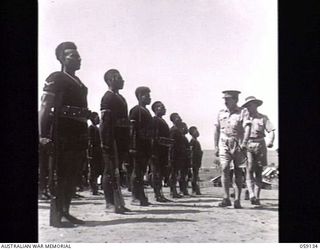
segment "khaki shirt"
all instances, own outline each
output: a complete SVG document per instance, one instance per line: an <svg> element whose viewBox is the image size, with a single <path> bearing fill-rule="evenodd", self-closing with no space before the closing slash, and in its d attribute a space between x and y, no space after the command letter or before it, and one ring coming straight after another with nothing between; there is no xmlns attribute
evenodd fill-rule
<svg viewBox="0 0 320 250"><path fill-rule="evenodd" d="M258 113L253 117L254 116L250 116L251 124L252 124L251 128L250 139L255 139L264 138L265 136L264 130L265 131L269 132L268 133L275 130L274 126L273 125L270 121L267 116L259 113Z"/></svg>
<svg viewBox="0 0 320 250"><path fill-rule="evenodd" d="M243 139L244 133L244 127L247 125L251 124L251 122L249 118L249 113L247 109L245 108L237 107L232 113L227 109L223 109L219 111L217 119L215 123L215 125L220 131L220 138L224 136L227 137L233 137L241 141Z"/></svg>

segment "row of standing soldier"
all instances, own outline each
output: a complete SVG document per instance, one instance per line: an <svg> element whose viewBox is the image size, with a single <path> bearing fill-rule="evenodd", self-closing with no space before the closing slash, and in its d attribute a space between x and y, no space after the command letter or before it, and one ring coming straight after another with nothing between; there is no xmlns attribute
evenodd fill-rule
<svg viewBox="0 0 320 250"><path fill-rule="evenodd" d="M122 213L130 211L125 205L120 186L120 165L127 162L127 175L130 179L130 189L132 193L132 204L146 206L150 205L144 190L143 177L150 162L152 172L152 181L156 199L160 202L170 201L162 194L162 181L165 169L169 170L169 184L172 197L176 198L180 197L176 189L176 184L178 173L180 190L183 194L188 194L186 180L188 169L191 165L190 161L188 140L184 135L189 131L178 114L174 113L169 117L174 125L170 130L162 117L166 111L164 105L160 102L156 102L151 106L156 116L152 117L146 106L151 103L150 89L146 87L138 87L135 93L139 104L131 109L128 116L127 104L125 98L119 94L119 90L123 88L124 82L119 72L114 69L107 71L104 77L109 89L101 99L101 122L97 113L89 111L87 104L87 88L74 73L80 69L81 59L75 43L69 42L63 42L56 49L56 56L62 66L61 71L52 73L46 80L39 116L40 150L48 152L50 192L52 196L50 208L50 225L56 227L72 227L76 224L84 224L82 220L76 218L69 213L71 201L78 183L79 170L81 171L84 160L87 156L88 138L92 140L101 140L101 144L89 150L89 156L94 154L103 155L100 159L89 157L90 167L90 175L92 186L96 186L96 178L99 171L99 163L104 162L102 183L107 207L113 207L116 213ZM200 145L196 139L199 134L194 126L190 131L193 136L194 149L200 151L193 155L201 158L193 161L194 168L200 167L202 154ZM96 126L100 121L99 131L100 137L96 131L89 130L89 137L87 123L88 119ZM193 189L195 193L200 194L196 173L193 180Z"/></svg>
<svg viewBox="0 0 320 250"><path fill-rule="evenodd" d="M153 118L145 107L151 103L150 90L146 87L140 87L135 91L139 104L131 109L128 116L126 100L118 93L123 87L124 82L118 70L109 70L105 75L105 80L109 87L101 101L100 137L102 146L96 149L101 150L104 164L103 181L103 187L107 206L112 206L118 214L129 211L125 206L120 187L120 164L130 161L127 167L132 195L132 203L137 205L146 206L150 204L144 191L143 178L148 163L151 162L155 195L158 201L167 201L161 191L161 172L166 164L170 166L169 180L170 192L173 198L180 198L176 188L177 176L179 176L179 186L182 194L187 194L186 176L190 167L188 157L188 142L185 135L188 131L180 116L175 113L171 114L170 119L174 125L169 131L168 139L168 127L162 117L165 113L164 105L160 102L156 102L151 106L157 117ZM41 160L45 161L49 157L49 167L50 191L52 195L50 211L50 225L57 227L73 226L85 222L76 218L69 213L71 199L74 194L77 183L78 174L85 158L88 145L88 131L87 122L89 118L93 124L98 124L97 114L87 109L87 88L75 74L80 68L81 59L75 44L71 42L65 42L56 47L56 56L62 66L61 71L52 73L46 80L42 97L39 123L40 141L40 151L51 152ZM262 168L266 163L266 146L271 147L274 139L274 128L267 117L257 112L257 107L261 105L262 101L249 96L242 107L237 106L239 91L223 91L226 108L219 112L215 125L215 155L219 156L222 169L222 183L224 191L224 197L219 206L223 207L231 206L229 191L230 183L230 166L233 161L235 180L235 195L234 208L241 208L240 200L243 173L241 166L247 166L247 182L251 203L255 205L260 205L259 196L262 183L261 176ZM201 164L202 150L196 139L198 135L196 128L190 128L190 132L193 136L194 153L196 148L200 151L192 156L194 169L193 189L196 193L200 193L197 183L197 169ZM270 142L266 145L264 131L271 132L272 136ZM169 154L168 163L162 154Z"/></svg>

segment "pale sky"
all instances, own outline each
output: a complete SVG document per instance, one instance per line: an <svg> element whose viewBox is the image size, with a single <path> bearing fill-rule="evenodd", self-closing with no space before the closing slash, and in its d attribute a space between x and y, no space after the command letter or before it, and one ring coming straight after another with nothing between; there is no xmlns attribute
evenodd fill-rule
<svg viewBox="0 0 320 250"><path fill-rule="evenodd" d="M188 126L197 126L200 133L199 140L203 149L213 149L214 122L220 109L225 108L221 91L228 89L235 89L242 92L239 97L239 107L243 104L246 97L252 95L264 101L259 111L267 115L278 130L278 70L277 31L277 0L271 0L89 0L38 0L39 10L39 101L45 79L50 73L60 70L60 65L55 56L55 49L58 44L65 41L74 41L82 58L81 69L76 73L88 88L88 103L90 109L99 112L101 98L107 89L102 76L108 69L115 68L119 70L125 81L124 89L120 93L126 98L129 110L137 103L134 92L138 86L148 86L151 90L152 103L158 100L162 101L167 109L166 120L171 128L169 116L172 112L178 112ZM274 149L278 149L278 131L277 129Z"/></svg>

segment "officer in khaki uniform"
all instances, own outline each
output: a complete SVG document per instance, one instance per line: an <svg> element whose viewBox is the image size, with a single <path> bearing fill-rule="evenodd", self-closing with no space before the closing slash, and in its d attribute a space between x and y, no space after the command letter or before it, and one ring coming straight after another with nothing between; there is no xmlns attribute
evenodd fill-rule
<svg viewBox="0 0 320 250"><path fill-rule="evenodd" d="M256 205L260 205L260 193L262 185L262 176L263 166L267 166L267 147L270 148L273 146L274 136L275 136L274 132L275 128L266 115L261 114L257 111L257 107L262 105L263 101L259 100L252 96L250 96L245 99L245 103L241 106L248 109L251 122L251 130L248 142L247 155L248 160L246 181L247 185L249 191L251 204ZM265 138L265 131L271 134L268 142L266 145Z"/></svg>
<svg viewBox="0 0 320 250"><path fill-rule="evenodd" d="M240 91L232 90L226 90L228 91L223 91L226 109L223 109L219 111L217 119L215 123L215 131L214 135L215 145L215 155L219 156L222 169L222 185L224 189L224 197L222 202L218 205L222 207L231 206L231 203L229 195L230 179L230 163L232 160L234 164L235 184L235 195L234 208L241 208L240 199L242 184L242 169L238 167L246 161L246 156L244 150L246 147L250 131L250 125L249 114L246 108L238 107L237 104Z"/></svg>

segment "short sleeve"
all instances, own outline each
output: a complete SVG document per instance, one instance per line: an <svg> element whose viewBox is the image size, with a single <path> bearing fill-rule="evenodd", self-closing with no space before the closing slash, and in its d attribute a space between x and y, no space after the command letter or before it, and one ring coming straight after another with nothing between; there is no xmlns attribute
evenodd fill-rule
<svg viewBox="0 0 320 250"><path fill-rule="evenodd" d="M61 88L61 72L55 72L53 73L47 77L46 82L45 80L44 89L43 87L44 94L55 95Z"/></svg>
<svg viewBox="0 0 320 250"><path fill-rule="evenodd" d="M43 106L51 106L53 105L56 94L60 91L61 87L61 83L60 78L61 78L59 72L55 72L48 76L44 84L43 90L43 94L41 98L41 102Z"/></svg>
<svg viewBox="0 0 320 250"><path fill-rule="evenodd" d="M265 117L265 128L268 133L275 130L274 126L273 125L270 121L266 115Z"/></svg>
<svg viewBox="0 0 320 250"><path fill-rule="evenodd" d="M111 98L109 94L108 96L108 92L102 97L100 105L100 109L101 111L106 110L111 110Z"/></svg>
<svg viewBox="0 0 320 250"><path fill-rule="evenodd" d="M220 121L219 120L220 112L219 112L214 122L214 126L219 127L220 127Z"/></svg>
<svg viewBox="0 0 320 250"><path fill-rule="evenodd" d="M247 127L245 126L250 125L252 124L252 122L250 118L249 112L248 112L247 108L243 108L241 112L241 116L243 127Z"/></svg>

